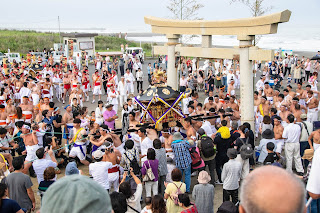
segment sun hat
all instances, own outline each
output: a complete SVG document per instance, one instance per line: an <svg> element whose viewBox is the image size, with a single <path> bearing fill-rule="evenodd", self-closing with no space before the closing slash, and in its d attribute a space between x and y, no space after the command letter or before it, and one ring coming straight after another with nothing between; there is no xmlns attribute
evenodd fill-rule
<svg viewBox="0 0 320 213"><path fill-rule="evenodd" d="M93 158L96 159L101 159L103 157L104 153L100 150L96 150L93 154Z"/></svg>
<svg viewBox="0 0 320 213"><path fill-rule="evenodd" d="M173 135L173 141L178 140L182 140L183 138L183 137L180 132L175 132Z"/></svg>
<svg viewBox="0 0 320 213"><path fill-rule="evenodd" d="M270 129L266 129L262 134L262 138L267 139L273 139L274 137L274 132Z"/></svg>
<svg viewBox="0 0 320 213"><path fill-rule="evenodd" d="M314 150L310 149L306 149L304 152L304 156L303 154L302 159L305 159L311 161L313 157L314 153Z"/></svg>
<svg viewBox="0 0 320 213"><path fill-rule="evenodd" d="M300 117L302 119L307 119L307 114L301 114Z"/></svg>
<svg viewBox="0 0 320 213"><path fill-rule="evenodd" d="M211 181L211 177L209 175L206 171L201 171L198 176L198 182L201 184L206 184L210 182Z"/></svg>
<svg viewBox="0 0 320 213"><path fill-rule="evenodd" d="M77 167L76 162L69 162L66 167L65 171L65 175L67 176L70 175L79 174L79 169Z"/></svg>

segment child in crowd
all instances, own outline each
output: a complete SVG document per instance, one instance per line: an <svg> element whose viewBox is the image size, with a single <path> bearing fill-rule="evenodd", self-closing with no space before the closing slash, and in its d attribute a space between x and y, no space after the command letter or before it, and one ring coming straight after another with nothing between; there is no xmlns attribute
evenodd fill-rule
<svg viewBox="0 0 320 213"><path fill-rule="evenodd" d="M173 159L169 157L167 157L167 166L168 172L166 177L166 181L167 183L171 183L172 181L171 176L171 172L176 168L175 163Z"/></svg>
<svg viewBox="0 0 320 213"><path fill-rule="evenodd" d="M287 85L290 85L292 80L291 74L289 74L287 78Z"/></svg>
<svg viewBox="0 0 320 213"><path fill-rule="evenodd" d="M265 165L273 165L271 164L275 165L280 166L278 165L282 166L278 163L279 157L274 151L275 146L274 143L270 142L268 142L266 147L267 149L268 154L263 163Z"/></svg>
<svg viewBox="0 0 320 213"><path fill-rule="evenodd" d="M141 213L152 213L151 206L152 198L150 197L146 197L145 200L145 204L146 206L142 209Z"/></svg>

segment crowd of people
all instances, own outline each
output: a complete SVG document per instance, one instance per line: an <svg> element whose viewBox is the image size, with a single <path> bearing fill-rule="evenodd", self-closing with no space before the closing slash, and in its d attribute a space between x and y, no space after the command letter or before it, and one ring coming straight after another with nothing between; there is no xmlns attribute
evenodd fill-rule
<svg viewBox="0 0 320 213"><path fill-rule="evenodd" d="M317 126L319 105L317 83L319 62L288 56L284 59L279 57L263 66L256 61L253 65L253 72L262 74L254 92L255 126L241 122L240 99L236 94L240 84L239 62L230 60L206 61L201 68L198 59L178 58L176 62L177 70L180 74L180 91L192 90L181 101L181 110L185 116L178 119L174 127L165 126L160 130L149 124L142 124L140 120L143 111L135 101L133 94L143 95L144 70L148 75L148 84L166 83L166 57L161 58L153 64L149 63L146 70L142 69L141 58L133 53L133 59L128 56L117 58L96 56L94 63L95 69L90 77L88 65L72 64L66 73L61 65L52 63L51 56L44 63L44 69L34 75L26 69L21 71L21 64L13 64L10 72L0 71L0 174L2 181L0 185L0 212L29 212L37 209L41 212L106 212L123 213L127 212L158 213L213 213L217 185L222 185L223 196L217 212L304 212L306 208L306 199L313 198L309 207L313 213L320 210L320 177L320 129L313 130L313 126ZM37 179L42 206L36 206L36 196L30 176ZM97 109L90 111L86 105L91 99L92 90L92 105L97 100ZM56 99L64 104L64 114L57 105ZM56 179L63 170L66 177ZM199 97L204 94L206 98L202 104ZM88 166L88 175L81 171ZM295 83L289 79L294 72ZM283 199L283 205L277 205Z"/></svg>

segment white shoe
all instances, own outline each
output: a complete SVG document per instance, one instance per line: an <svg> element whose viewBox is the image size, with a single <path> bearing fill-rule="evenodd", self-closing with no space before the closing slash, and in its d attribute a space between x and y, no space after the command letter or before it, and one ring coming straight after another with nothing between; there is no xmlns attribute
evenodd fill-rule
<svg viewBox="0 0 320 213"><path fill-rule="evenodd" d="M218 180L215 182L215 183L219 185L220 185L224 184Z"/></svg>
<svg viewBox="0 0 320 213"><path fill-rule="evenodd" d="M63 99L63 104L65 104L65 101Z"/></svg>
<svg viewBox="0 0 320 213"><path fill-rule="evenodd" d="M92 104L95 103L95 99L94 101L93 99Z"/></svg>

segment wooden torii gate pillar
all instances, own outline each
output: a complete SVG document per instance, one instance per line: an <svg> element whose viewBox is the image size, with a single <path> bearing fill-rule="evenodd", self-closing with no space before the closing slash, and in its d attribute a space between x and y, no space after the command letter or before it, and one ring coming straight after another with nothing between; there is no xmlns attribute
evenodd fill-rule
<svg viewBox="0 0 320 213"><path fill-rule="evenodd" d="M263 50L251 45L256 35L273 34L277 33L278 25L280 23L288 22L292 11L286 10L281 12L258 17L216 21L195 20L194 21L163 19L149 16L144 17L145 23L151 25L153 33L165 34L168 39L168 43L164 46L155 46L154 49L155 54L168 55L167 80L167 84L173 88L178 90L178 74L175 68L175 52L179 52L181 56L199 57L208 58L218 58L233 59L234 55L240 55L240 93L241 103L240 107L241 111L241 123L249 122L253 128L254 124L253 81L252 60L269 61L273 60L274 52L271 50ZM212 48L212 35L236 35L239 42L239 47L231 48ZM186 47L179 45L179 39L182 34L193 35L202 35L202 43L201 47Z"/></svg>

